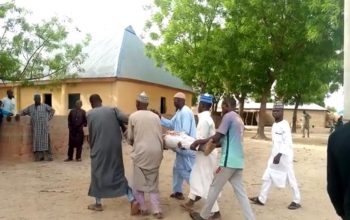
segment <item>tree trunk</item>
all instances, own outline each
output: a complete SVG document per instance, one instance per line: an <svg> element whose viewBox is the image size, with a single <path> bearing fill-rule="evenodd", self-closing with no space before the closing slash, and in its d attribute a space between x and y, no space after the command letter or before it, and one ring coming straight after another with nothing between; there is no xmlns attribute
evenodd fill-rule
<svg viewBox="0 0 350 220"><path fill-rule="evenodd" d="M244 103L246 96L247 95L242 94L239 98L239 114L243 120L244 107Z"/></svg>
<svg viewBox="0 0 350 220"><path fill-rule="evenodd" d="M217 113L218 103L218 101L215 101L213 104L213 110L216 114Z"/></svg>
<svg viewBox="0 0 350 220"><path fill-rule="evenodd" d="M266 106L268 98L268 96L267 94L263 94L261 100L261 104L259 112L258 128L257 133L253 138L256 139L267 139L264 132L265 120L266 110Z"/></svg>
<svg viewBox="0 0 350 220"><path fill-rule="evenodd" d="M295 104L294 110L293 110L292 125L292 133L296 133L296 129L297 115L298 107L300 103L300 102L299 98L297 98Z"/></svg>

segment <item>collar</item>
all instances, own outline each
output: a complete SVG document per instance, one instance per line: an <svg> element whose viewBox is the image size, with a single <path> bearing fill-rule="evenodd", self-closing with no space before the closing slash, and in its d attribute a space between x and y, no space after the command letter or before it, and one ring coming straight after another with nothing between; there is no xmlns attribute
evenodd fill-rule
<svg viewBox="0 0 350 220"><path fill-rule="evenodd" d="M198 113L198 118L206 117L210 117L211 116L211 112L209 111L204 111L200 113Z"/></svg>

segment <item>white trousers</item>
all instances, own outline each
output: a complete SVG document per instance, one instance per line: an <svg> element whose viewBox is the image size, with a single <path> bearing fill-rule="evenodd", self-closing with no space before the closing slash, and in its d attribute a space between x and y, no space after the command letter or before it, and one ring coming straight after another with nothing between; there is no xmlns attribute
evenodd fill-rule
<svg viewBox="0 0 350 220"><path fill-rule="evenodd" d="M293 168L292 168L288 170L287 176L287 180L289 184L292 189L293 193L293 202L297 203L298 205L301 201L301 197L299 189L297 183ZM259 198L260 201L265 204L266 203L269 190L272 184L272 180L271 177L267 179L263 179L263 181L260 193Z"/></svg>

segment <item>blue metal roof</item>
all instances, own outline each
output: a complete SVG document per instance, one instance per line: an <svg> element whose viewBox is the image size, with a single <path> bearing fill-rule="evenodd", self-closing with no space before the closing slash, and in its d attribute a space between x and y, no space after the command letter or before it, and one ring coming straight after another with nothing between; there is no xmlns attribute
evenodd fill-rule
<svg viewBox="0 0 350 220"><path fill-rule="evenodd" d="M93 39L89 46L83 51L89 55L82 66L84 71L77 74L82 78L113 77L138 80L142 81L175 88L189 91L193 91L190 87L184 84L182 80L172 74L164 69L156 66L156 62L145 55L145 46L141 39L136 34L132 27L128 26L121 35L119 34L105 38L99 39Z"/></svg>

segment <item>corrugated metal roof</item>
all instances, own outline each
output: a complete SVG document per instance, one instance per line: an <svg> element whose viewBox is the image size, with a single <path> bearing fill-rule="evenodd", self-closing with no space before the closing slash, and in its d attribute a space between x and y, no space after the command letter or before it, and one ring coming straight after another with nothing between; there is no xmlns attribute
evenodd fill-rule
<svg viewBox="0 0 350 220"><path fill-rule="evenodd" d="M298 109L299 110L311 110L322 111L326 111L327 109L314 103L309 103L311 104L304 104L299 106ZM244 109L260 109L260 103L251 102L249 103L245 103L244 105ZM284 109L293 109L296 107L293 105L284 105ZM267 102L266 109L272 109L274 103L268 103Z"/></svg>
<svg viewBox="0 0 350 220"><path fill-rule="evenodd" d="M89 46L84 51L89 56L82 66L84 71L78 74L81 78L102 77L117 77L129 79L139 80L189 91L193 91L190 87L184 84L182 80L174 76L163 68L157 67L155 61L145 55L145 46L141 39L136 34L132 27L129 26L120 34L101 39L93 39Z"/></svg>

